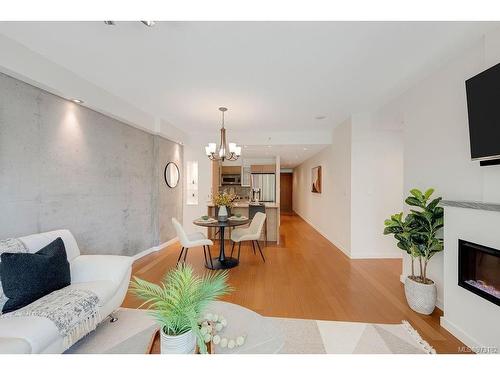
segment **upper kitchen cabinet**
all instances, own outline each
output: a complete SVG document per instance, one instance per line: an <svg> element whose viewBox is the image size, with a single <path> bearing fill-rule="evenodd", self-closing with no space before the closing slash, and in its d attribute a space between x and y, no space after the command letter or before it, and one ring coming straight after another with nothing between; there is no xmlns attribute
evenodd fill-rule
<svg viewBox="0 0 500 375"><path fill-rule="evenodd" d="M266 165L268 164L264 165L252 165L251 168L251 173L275 173L276 171L276 165L272 164Z"/></svg>
<svg viewBox="0 0 500 375"><path fill-rule="evenodd" d="M222 169L221 173L224 175L237 175L241 174L241 167L239 166L228 166L222 165Z"/></svg>

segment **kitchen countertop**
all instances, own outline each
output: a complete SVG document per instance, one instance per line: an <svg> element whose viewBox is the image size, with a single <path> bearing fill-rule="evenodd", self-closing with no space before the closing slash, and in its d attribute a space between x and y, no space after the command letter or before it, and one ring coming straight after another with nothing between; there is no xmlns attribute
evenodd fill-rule
<svg viewBox="0 0 500 375"><path fill-rule="evenodd" d="M250 202L235 202L233 205L234 208L248 208L250 204L248 203ZM267 208L278 208L278 204L275 202L262 202L265 206ZM216 206L211 202L207 204L208 207L212 207Z"/></svg>

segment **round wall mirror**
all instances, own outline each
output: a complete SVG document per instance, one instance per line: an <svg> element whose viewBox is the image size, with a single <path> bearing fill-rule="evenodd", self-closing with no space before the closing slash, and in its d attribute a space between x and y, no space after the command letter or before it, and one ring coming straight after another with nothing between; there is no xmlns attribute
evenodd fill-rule
<svg viewBox="0 0 500 375"><path fill-rule="evenodd" d="M164 178L166 183L168 187L172 188L176 187L179 181L180 173L177 165L173 162L168 162L165 168L164 173Z"/></svg>

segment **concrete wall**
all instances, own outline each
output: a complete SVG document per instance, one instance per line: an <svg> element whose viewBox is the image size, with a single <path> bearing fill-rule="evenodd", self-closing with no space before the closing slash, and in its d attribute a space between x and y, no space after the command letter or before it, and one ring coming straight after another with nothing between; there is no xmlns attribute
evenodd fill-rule
<svg viewBox="0 0 500 375"><path fill-rule="evenodd" d="M172 215L182 218L182 181L177 189L167 189L159 173L163 174L164 165L171 157L182 164L182 147L178 145L53 95L0 73L0 213L0 238L13 237L62 228L72 230L83 253L133 255L174 237L172 229L167 223Z"/></svg>

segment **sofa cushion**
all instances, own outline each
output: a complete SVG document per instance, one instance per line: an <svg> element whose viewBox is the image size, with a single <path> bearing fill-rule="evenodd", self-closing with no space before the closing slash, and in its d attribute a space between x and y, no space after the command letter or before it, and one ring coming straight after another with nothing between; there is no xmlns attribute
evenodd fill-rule
<svg viewBox="0 0 500 375"><path fill-rule="evenodd" d="M31 354L31 347L29 343L25 340L20 338L0 337L0 354Z"/></svg>
<svg viewBox="0 0 500 375"><path fill-rule="evenodd" d="M101 281L93 281L82 283L75 283L68 286L64 289L79 289L88 290L94 292L98 296L99 300L98 306L101 307L111 300L118 288L118 285L110 281L103 280Z"/></svg>
<svg viewBox="0 0 500 375"><path fill-rule="evenodd" d="M43 247L54 241L56 239L60 237L63 241L65 246L68 261L71 263L74 259L80 255L80 251L74 237L70 231L65 229L61 229L63 230L58 230L25 236L19 238L25 245L28 249L30 253L34 253Z"/></svg>
<svg viewBox="0 0 500 375"><path fill-rule="evenodd" d="M53 322L49 319L36 316L11 317L9 314L5 314L0 320L0 327L1 337L21 338L28 342L31 348L31 352L36 353L43 352L48 346L53 344L57 340L62 340L62 338ZM63 289L83 289L93 291L99 298L99 308L107 304L112 298L119 287L110 281L93 281L91 282L71 284ZM106 317L102 316L103 320ZM5 345L9 344L6 341Z"/></svg>
<svg viewBox="0 0 500 375"><path fill-rule="evenodd" d="M0 272L4 294L8 299L2 310L5 313L19 309L52 292L68 286L71 282L70 271L70 267L67 258L64 244L61 238L57 239L34 254L24 253L4 253L1 255Z"/></svg>

